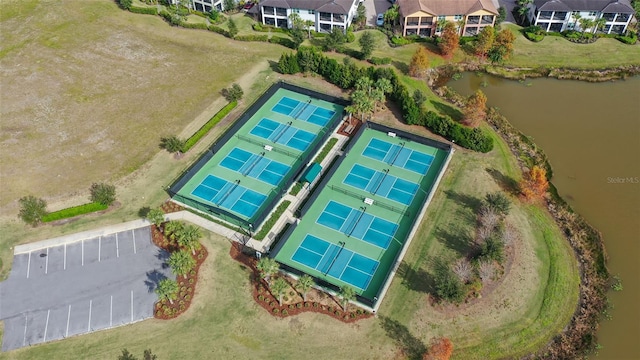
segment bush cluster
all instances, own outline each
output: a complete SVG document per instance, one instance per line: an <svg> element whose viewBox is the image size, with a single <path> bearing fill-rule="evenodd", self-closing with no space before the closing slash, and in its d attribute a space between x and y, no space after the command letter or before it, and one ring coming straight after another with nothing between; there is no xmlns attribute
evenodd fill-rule
<svg viewBox="0 0 640 360"><path fill-rule="evenodd" d="M216 125L233 109L237 106L237 101L233 101L228 104L219 111L206 123L195 133L186 141L183 149L186 152L192 147L203 137Z"/></svg>
<svg viewBox="0 0 640 360"><path fill-rule="evenodd" d="M229 38L231 37L230 33L226 30L220 27L213 25L209 25L207 29L210 31L217 33Z"/></svg>
<svg viewBox="0 0 640 360"><path fill-rule="evenodd" d="M181 22L179 26L186 28L195 29L208 30L208 27L206 23L199 22L197 23Z"/></svg>
<svg viewBox="0 0 640 360"><path fill-rule="evenodd" d="M272 36L268 41L268 42L277 44L293 49L297 48L296 47L296 45L291 39L277 36Z"/></svg>
<svg viewBox="0 0 640 360"><path fill-rule="evenodd" d="M272 214L270 218L263 224L260 230L254 237L257 240L262 240L269 232L290 204L291 202L287 200L282 202Z"/></svg>
<svg viewBox="0 0 640 360"><path fill-rule="evenodd" d="M344 89L348 89L354 86L356 79L363 77L369 77L375 81L379 78L388 78L393 88L390 98L402 109L404 120L411 125L421 125L426 127L436 134L443 136L463 147L480 152L490 152L493 148L493 139L479 128L468 128L454 121L449 116L441 116L433 112L424 113L406 86L401 83L397 75L391 68L376 68L372 66L366 68L360 67L347 59L342 65L336 60L327 57L313 47L300 47L296 53L282 54L278 64L279 71L286 74L294 74L300 72L307 72L316 73L322 76L328 81Z"/></svg>
<svg viewBox="0 0 640 360"><path fill-rule="evenodd" d="M256 23L252 25L252 27L254 31L265 32L284 33L288 33L290 31L287 29L273 26L265 25L264 25L260 23Z"/></svg>
<svg viewBox="0 0 640 360"><path fill-rule="evenodd" d="M390 64L392 60L388 57L381 58L377 57L370 57L372 58L368 59L369 62L374 65L383 65Z"/></svg>
<svg viewBox="0 0 640 360"><path fill-rule="evenodd" d="M55 221L63 219L70 218L80 215L98 211L106 210L108 206L97 202L89 203L73 207L67 208L61 210L48 213L42 217L42 222L48 222Z"/></svg>
<svg viewBox="0 0 640 360"><path fill-rule="evenodd" d="M323 148L316 158L315 158L313 162L320 164L326 157L333 147L334 147L338 140L337 138L331 138Z"/></svg>
<svg viewBox="0 0 640 360"><path fill-rule="evenodd" d="M158 12L156 7L139 7L131 6L128 10L133 13L141 14L158 15Z"/></svg>
<svg viewBox="0 0 640 360"><path fill-rule="evenodd" d="M239 35L234 37L235 40L242 41L251 41L266 42L270 41L268 35Z"/></svg>

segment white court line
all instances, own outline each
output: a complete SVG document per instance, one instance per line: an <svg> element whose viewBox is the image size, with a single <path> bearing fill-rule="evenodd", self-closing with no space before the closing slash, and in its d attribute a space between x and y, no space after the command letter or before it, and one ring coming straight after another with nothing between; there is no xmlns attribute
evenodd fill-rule
<svg viewBox="0 0 640 360"><path fill-rule="evenodd" d="M45 261L45 274L49 273L48 272L48 268L49 252L49 248L47 248L47 255Z"/></svg>
<svg viewBox="0 0 640 360"><path fill-rule="evenodd" d="M50 308L47 313L47 317L45 326L43 342L46 342L47 332L49 319L50 313Z"/></svg>
<svg viewBox="0 0 640 360"><path fill-rule="evenodd" d="M65 242L64 247L63 264L63 270L66 270L66 257L67 249L67 245Z"/></svg>
<svg viewBox="0 0 640 360"><path fill-rule="evenodd" d="M100 263L101 259L101 235L99 238L99 256L98 260Z"/></svg>
<svg viewBox="0 0 640 360"><path fill-rule="evenodd" d="M110 327L112 327L112 315L113 311L111 310L113 310L112 305L113 307L113 297L111 294L110 299Z"/></svg>
<svg viewBox="0 0 640 360"><path fill-rule="evenodd" d="M70 317L71 305L69 305L68 311L68 315L66 328L65 337L68 337L68 333L69 327Z"/></svg>
<svg viewBox="0 0 640 360"><path fill-rule="evenodd" d="M88 326L87 331L89 332L91 329L91 323L92 307L92 300L90 300L89 316L88 321Z"/></svg>
<svg viewBox="0 0 640 360"><path fill-rule="evenodd" d="M25 314L25 322L24 329L23 342L23 346L25 346L26 342L27 325L27 314Z"/></svg>
<svg viewBox="0 0 640 360"><path fill-rule="evenodd" d="M132 230L133 238L133 246L134 254L136 254L136 250L135 235L135 230Z"/></svg>
<svg viewBox="0 0 640 360"><path fill-rule="evenodd" d="M81 240L82 255L81 256L81 265L84 266L84 240Z"/></svg>
<svg viewBox="0 0 640 360"><path fill-rule="evenodd" d="M133 290L131 290L131 322L133 322L133 295Z"/></svg>
<svg viewBox="0 0 640 360"><path fill-rule="evenodd" d="M30 270L30 266L31 252L29 252L28 259L28 264L27 273L26 277L29 278Z"/></svg>
<svg viewBox="0 0 640 360"><path fill-rule="evenodd" d="M117 256L119 259L119 247L118 234L117 232L115 236L116 238L116 246Z"/></svg>

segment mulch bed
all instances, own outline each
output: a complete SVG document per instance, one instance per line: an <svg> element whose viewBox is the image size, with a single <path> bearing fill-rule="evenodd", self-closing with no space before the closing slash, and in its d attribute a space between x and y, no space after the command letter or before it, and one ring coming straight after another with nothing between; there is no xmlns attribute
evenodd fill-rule
<svg viewBox="0 0 640 360"><path fill-rule="evenodd" d="M185 208L171 201L165 201L161 206L161 210L166 214L181 211L185 209Z"/></svg>
<svg viewBox="0 0 640 360"><path fill-rule="evenodd" d="M293 286L289 293L293 300L284 302L282 306L279 305L278 299L269 292L268 285L260 276L256 268L256 259L243 253L241 250L242 245L235 243L231 245L230 256L235 260L241 263L251 270L252 295L256 302L273 316L282 318L295 315L306 312L312 312L324 314L346 323L351 323L363 319L372 317L372 314L351 304L350 304L347 312L344 312L341 306L337 302L312 293L320 291L313 289L309 292L308 301L303 301L297 292L294 295L293 284L286 276L285 279ZM322 299L325 301L315 301L310 299Z"/></svg>
<svg viewBox="0 0 640 360"><path fill-rule="evenodd" d="M363 123L362 121L352 116L351 121L347 120L344 121L337 132L338 134L346 136L351 136L357 132L360 127ZM346 133L346 131L351 125L350 131Z"/></svg>
<svg viewBox="0 0 640 360"><path fill-rule="evenodd" d="M172 303L167 300L158 301L155 305L154 312L154 317L160 319L171 319L176 317L186 311L189 307L194 296L195 288L197 284L198 274L201 265L207 257L208 253L205 247L201 246L199 250L197 250L195 255L192 255L196 261L196 266L189 273L186 278L180 275L176 279L180 289L176 300ZM176 244L169 241L159 229L154 225L152 225L152 239L155 245L169 252L181 250Z"/></svg>

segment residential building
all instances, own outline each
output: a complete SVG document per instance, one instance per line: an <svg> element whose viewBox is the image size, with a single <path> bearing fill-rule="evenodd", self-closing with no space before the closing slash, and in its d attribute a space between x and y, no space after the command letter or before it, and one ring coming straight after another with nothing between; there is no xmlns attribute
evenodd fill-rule
<svg viewBox="0 0 640 360"><path fill-rule="evenodd" d="M318 32L331 32L335 27L345 32L350 25L357 12L359 0L261 0L258 5L260 9L259 19L266 25L281 27L291 28L292 24L289 16L294 13L298 14L303 21L314 21L313 29Z"/></svg>
<svg viewBox="0 0 640 360"><path fill-rule="evenodd" d="M400 16L404 36L417 34L418 35L428 37L440 34L445 22L449 21L457 24L461 35L466 36L472 36L478 34L485 26L493 26L498 13L496 8L491 0L398 0Z"/></svg>
<svg viewBox="0 0 640 360"><path fill-rule="evenodd" d="M224 10L223 9L223 1L221 0L191 0L192 2L192 9L199 11L208 13L215 9L215 10L220 11Z"/></svg>
<svg viewBox="0 0 640 360"><path fill-rule="evenodd" d="M624 34L635 12L629 1L630 0L535 0L532 6L532 10L529 15L530 22L535 25L540 26L544 31L559 32L570 30L582 30L595 32L595 24L586 29L581 29L581 24L579 19L588 19L594 21L601 19L605 20L598 30L608 34Z"/></svg>

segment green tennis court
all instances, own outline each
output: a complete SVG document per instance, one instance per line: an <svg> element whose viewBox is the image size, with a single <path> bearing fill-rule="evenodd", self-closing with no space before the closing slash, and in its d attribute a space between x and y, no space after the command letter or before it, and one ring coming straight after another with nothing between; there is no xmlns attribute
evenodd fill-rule
<svg viewBox="0 0 640 360"><path fill-rule="evenodd" d="M294 179L340 122L346 101L284 83L278 83L273 86L244 113L240 118L189 170L173 183L169 190L174 200L232 223L257 229L266 216L292 183ZM286 106L294 106L288 115L283 112Z"/></svg>
<svg viewBox="0 0 640 360"><path fill-rule="evenodd" d="M413 140L398 135L390 136L387 131L377 130L371 124L362 127L354 137L345 152L314 192L305 206L300 211L302 220L289 231L272 251L274 258L290 271L306 273L316 278L319 283L326 283L337 288L346 285L352 286L360 298L375 303L396 259L406 242L419 212L433 188L436 179L441 172L449 153L447 145L409 135ZM438 143L441 147L427 145Z"/></svg>

